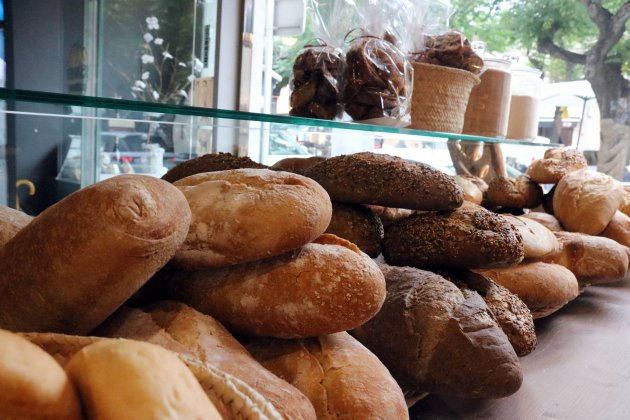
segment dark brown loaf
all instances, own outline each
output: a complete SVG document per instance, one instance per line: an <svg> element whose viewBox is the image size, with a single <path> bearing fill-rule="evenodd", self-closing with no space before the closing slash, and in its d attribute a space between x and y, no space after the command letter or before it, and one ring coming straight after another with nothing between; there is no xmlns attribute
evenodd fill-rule
<svg viewBox="0 0 630 420"><path fill-rule="evenodd" d="M139 309L123 308L117 312L95 331L95 335L116 338L124 338L150 342L176 352L187 354L204 363L208 363L222 371L232 375L247 383L269 401L285 419L316 419L315 412L309 400L299 391L291 385L271 373L258 363L247 351L222 325L211 317L203 314L179 302L163 301ZM173 340L182 346L173 345Z"/></svg>
<svg viewBox="0 0 630 420"><path fill-rule="evenodd" d="M474 271L490 278L515 294L528 306L534 319L545 317L556 311L578 296L579 292L578 283L576 278L571 271L560 265L540 262L527 262L514 267L479 270Z"/></svg>
<svg viewBox="0 0 630 420"><path fill-rule="evenodd" d="M381 244L384 234L382 222L371 210L362 205L353 205L338 203L333 203L333 210L330 224L326 230L326 233L330 233L347 240L357 245L359 249L373 258L377 257L381 251Z"/></svg>
<svg viewBox="0 0 630 420"><path fill-rule="evenodd" d="M264 366L302 391L312 402L316 410L318 419L408 419L408 411L402 391L385 366L366 348L344 331L339 333L313 338L294 340L287 340L263 338L244 338L245 345Z"/></svg>
<svg viewBox="0 0 630 420"><path fill-rule="evenodd" d="M490 181L486 195L489 202L494 205L502 207L515 208L532 208L536 207L542 203L543 195L543 191L541 187L524 174L514 179L505 177L497 176Z"/></svg>
<svg viewBox="0 0 630 420"><path fill-rule="evenodd" d="M24 228L0 250L0 327L16 331L62 332L72 334L86 334L103 321L129 298L158 270L171 258L186 236L191 216L186 200L179 190L165 181L142 175L121 175L80 190L47 209Z"/></svg>
<svg viewBox="0 0 630 420"><path fill-rule="evenodd" d="M5 206L0 205L0 248L13 237L34 218L21 211Z"/></svg>
<svg viewBox="0 0 630 420"><path fill-rule="evenodd" d="M459 207L463 202L463 192L452 177L421 163L410 163L393 156L365 152L334 157L309 168L304 174L319 182L329 194L332 200L345 203L374 204L382 206L423 210L447 210Z"/></svg>
<svg viewBox="0 0 630 420"><path fill-rule="evenodd" d="M162 178L167 181L172 183L183 178L200 173L246 168L265 169L267 166L255 162L248 157L241 157L235 156L229 153L219 153L217 154L207 154L181 163L169 170Z"/></svg>
<svg viewBox="0 0 630 420"><path fill-rule="evenodd" d="M387 297L382 309L374 318L351 333L378 356L406 392L427 392L471 398L495 398L507 396L517 391L522 383L522 373L518 358L508 340L481 297L475 292L459 289L452 283L436 274L408 267L390 267L381 265L387 281Z"/></svg>
<svg viewBox="0 0 630 420"><path fill-rule="evenodd" d="M155 295L184 302L203 313L211 315L233 332L238 333L286 338L311 337L342 331L358 326L378 312L385 296L385 286L383 276L376 264L353 244L332 235L326 234L319 238L317 243L308 244L297 250L269 259L218 269L193 272L173 271L163 271L156 276L144 291L145 295Z"/></svg>
<svg viewBox="0 0 630 420"><path fill-rule="evenodd" d="M465 268L507 266L516 264L523 259L524 253L522 237L513 225L504 218L471 203L467 203L460 208L449 212L427 213L417 214L386 227L383 245L383 254L388 263L401 266L428 267L460 267Z"/></svg>
<svg viewBox="0 0 630 420"><path fill-rule="evenodd" d="M324 232L329 224L332 211L332 204L325 190L311 179L293 173L258 169L239 169L226 171L198 174L177 181L173 184L184 193L192 212L192 219L186 240L177 252L173 260L178 266L187 269L217 268L271 257L300 247L316 238Z"/></svg>

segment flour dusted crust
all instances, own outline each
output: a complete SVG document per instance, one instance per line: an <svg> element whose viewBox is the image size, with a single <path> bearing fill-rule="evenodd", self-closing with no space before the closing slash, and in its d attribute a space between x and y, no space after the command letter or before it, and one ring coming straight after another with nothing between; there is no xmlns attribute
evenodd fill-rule
<svg viewBox="0 0 630 420"><path fill-rule="evenodd" d="M169 170L162 178L167 181L173 183L178 180L195 174L245 168L264 169L268 167L252 160L248 157L243 157L235 156L229 153L219 153L217 154L206 154L193 159L188 160L177 165Z"/></svg>
<svg viewBox="0 0 630 420"><path fill-rule="evenodd" d="M528 176L520 175L514 179L500 176L495 177L489 184L486 195L489 202L496 206L512 208L532 208L536 207L542 203L543 195L543 190L539 185L531 180Z"/></svg>
<svg viewBox="0 0 630 420"><path fill-rule="evenodd" d="M539 262L526 262L513 267L477 270L473 270L487 277L506 288L519 297L529 308L534 319L545 317L556 311L578 296L579 292L578 282L574 274L562 265Z"/></svg>
<svg viewBox="0 0 630 420"><path fill-rule="evenodd" d="M288 172L278 172L265 169L238 169L227 171L198 174L179 180L173 184L184 193L192 212L192 219L187 238L176 254L173 262L182 268L191 269L217 268L266 258L295 249L312 241L324 232L329 224L332 212L332 204L326 191L311 179Z"/></svg>
<svg viewBox="0 0 630 420"><path fill-rule="evenodd" d="M360 325L379 311L385 296L385 287L383 275L376 264L353 244L332 235L326 234L317 239L317 243L310 243L294 251L263 260L219 269L190 272L178 271L163 271L155 277L144 293L181 301L204 313L211 315L233 332L238 333L285 338L311 337L343 331Z"/></svg>
<svg viewBox="0 0 630 420"><path fill-rule="evenodd" d="M572 149L550 149L545 152L543 159L534 160L528 169L527 174L531 179L540 184L556 184L566 175L572 172L587 168L587 162L582 152Z"/></svg>
<svg viewBox="0 0 630 420"><path fill-rule="evenodd" d="M551 253L557 250L559 246L558 241L552 231L551 231L541 224L532 219L521 216L501 215L505 218L517 229L523 238L524 250L524 254L525 258L538 257Z"/></svg>
<svg viewBox="0 0 630 420"><path fill-rule="evenodd" d="M500 215L492 213L477 205L466 203L461 208L451 211L417 214L386 227L383 245L383 255L388 263L399 266L428 267L460 267L464 268L506 266L518 264L524 257L523 239L517 229L508 221Z"/></svg>
<svg viewBox="0 0 630 420"><path fill-rule="evenodd" d="M0 205L0 247L1 247L12 238L25 226L34 218L21 211L5 206Z"/></svg>
<svg viewBox="0 0 630 420"><path fill-rule="evenodd" d="M297 340L287 340L249 337L244 339L245 346L265 367L302 391L313 403L318 419L329 420L342 418L353 419L408 419L408 411L402 391L389 372L377 357L346 332Z"/></svg>
<svg viewBox="0 0 630 420"><path fill-rule="evenodd" d="M373 204L388 207L424 210L444 210L457 208L463 203L464 193L452 177L422 163L409 163L398 157L367 152L332 157L310 168L303 173L320 183L330 195L332 200L344 203Z"/></svg>
<svg viewBox="0 0 630 420"><path fill-rule="evenodd" d="M80 401L70 380L64 370L49 354L20 336L4 330L0 330L0 417L4 420L20 420L24 419L41 420L52 420L57 419L78 420L82 418Z"/></svg>
<svg viewBox="0 0 630 420"><path fill-rule="evenodd" d="M595 235L599 234L607 227L623 200L624 192L622 184L611 177L597 172L586 170L580 170L567 175L557 184L553 199L553 210L555 215L567 231L572 231Z"/></svg>

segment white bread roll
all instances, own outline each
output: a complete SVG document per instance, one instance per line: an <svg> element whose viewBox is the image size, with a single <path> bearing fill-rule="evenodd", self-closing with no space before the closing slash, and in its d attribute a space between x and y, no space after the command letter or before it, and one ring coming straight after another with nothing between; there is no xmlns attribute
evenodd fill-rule
<svg viewBox="0 0 630 420"><path fill-rule="evenodd" d="M559 246L558 241L553 233L543 225L531 219L520 216L501 215L509 220L520 233L523 239L524 251L525 258L538 257L548 254L557 250Z"/></svg>
<svg viewBox="0 0 630 420"><path fill-rule="evenodd" d="M205 394L198 381L189 369L171 352L153 344L130 340L106 340L89 345L73 356L66 366L66 370L77 388L89 419L115 419L119 420L156 419L223 419Z"/></svg>
<svg viewBox="0 0 630 420"><path fill-rule="evenodd" d="M578 282L574 274L562 265L539 262L526 262L514 267L493 269L473 270L491 279L517 295L529 308L534 319L545 317L556 311L578 296L579 292Z"/></svg>
<svg viewBox="0 0 630 420"><path fill-rule="evenodd" d="M20 332L58 332L85 335L102 322L142 286L153 274L167 263L185 238L190 220L190 210L182 193L168 182L148 176L134 175L120 175L79 190L47 209L26 226L0 250L0 327Z"/></svg>
<svg viewBox="0 0 630 420"><path fill-rule="evenodd" d="M6 206L0 205L0 248L33 219L33 217L23 212Z"/></svg>
<svg viewBox="0 0 630 420"><path fill-rule="evenodd" d="M219 269L189 272L161 270L140 294L146 298L170 299L183 302L203 313L210 314L234 333L286 338L312 337L343 331L359 326L378 312L385 298L385 283L383 275L376 264L353 244L334 235L324 234L314 242L306 245L298 250L268 259Z"/></svg>
<svg viewBox="0 0 630 420"><path fill-rule="evenodd" d="M346 332L340 332L335 334L300 340L287 340L251 337L244 339L246 347L268 369L301 390L312 402L319 420L346 419L408 419L408 411L402 391L387 369L377 357Z"/></svg>
<svg viewBox="0 0 630 420"><path fill-rule="evenodd" d="M611 177L600 173L587 170L580 170L564 176L557 185L553 200L553 207L554 213L566 230L595 235L600 234L610 222L623 200L624 192L623 185Z"/></svg>
<svg viewBox="0 0 630 420"><path fill-rule="evenodd" d="M325 231L331 219L332 205L329 197L325 190L313 180L296 174L262 169L239 169L193 175L179 180L174 183L184 194L192 210L192 220L186 240L175 256L173 262L183 268L192 269L217 268L266 258L284 253L311 242Z"/></svg>
<svg viewBox="0 0 630 420"><path fill-rule="evenodd" d="M55 419L74 420L82 419L80 401L71 382L63 369L49 354L20 336L4 330L0 330L0 418L4 420L51 420Z"/></svg>

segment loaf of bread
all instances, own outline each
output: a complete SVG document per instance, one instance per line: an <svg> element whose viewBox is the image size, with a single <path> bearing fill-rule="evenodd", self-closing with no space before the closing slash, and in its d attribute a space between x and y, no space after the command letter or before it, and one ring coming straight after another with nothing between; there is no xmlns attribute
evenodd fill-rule
<svg viewBox="0 0 630 420"><path fill-rule="evenodd" d="M259 169L264 169L268 166L255 162L248 157L241 157L235 156L229 153L219 153L217 154L207 154L183 162L170 169L162 178L167 181L172 183L180 179L193 175L201 173L222 171L227 170L248 168Z"/></svg>
<svg viewBox="0 0 630 420"><path fill-rule="evenodd" d="M622 202L619 208L619 211L629 216L630 216L630 186L624 186L624 197Z"/></svg>
<svg viewBox="0 0 630 420"><path fill-rule="evenodd" d="M23 212L6 206L0 205L0 247L1 247L12 238L34 218Z"/></svg>
<svg viewBox="0 0 630 420"><path fill-rule="evenodd" d="M468 270L440 270L439 274L453 282L462 290L469 289L479 293L494 316L498 324L506 335L510 343L518 356L524 356L532 352L536 347L537 339L532 315L526 304L516 295L487 277Z"/></svg>
<svg viewBox="0 0 630 420"><path fill-rule="evenodd" d="M550 214L542 212L529 212L521 216L533 220L544 226L548 229L553 232L562 231L564 230L560 223L556 217Z"/></svg>
<svg viewBox="0 0 630 420"><path fill-rule="evenodd" d="M577 297L579 293L578 281L573 273L561 265L538 262L526 262L514 267L477 270L475 271L491 279L517 295L529 308L534 319L545 317L560 309L569 302Z"/></svg>
<svg viewBox="0 0 630 420"><path fill-rule="evenodd" d="M240 169L234 170L199 174L184 178L174 183L184 194L192 211L192 219L187 238L174 257L173 262L180 267L187 269L217 268L271 257L300 247L316 238L325 231L330 222L332 210L332 204L325 190L311 179L295 174L264 169Z"/></svg>
<svg viewBox="0 0 630 420"><path fill-rule="evenodd" d="M85 335L109 316L143 285L152 275L169 261L186 237L191 215L185 198L179 190L166 181L143 175L120 175L79 190L41 213L0 249L0 327L15 331L60 332Z"/></svg>
<svg viewBox="0 0 630 420"><path fill-rule="evenodd" d="M543 210L547 213L551 215L555 214L553 205L554 197L557 186L558 185L554 185L543 197L542 204Z"/></svg>
<svg viewBox="0 0 630 420"><path fill-rule="evenodd" d="M542 203L543 195L543 191L539 184L533 182L527 175L522 175L515 178L510 178L499 176L494 177L489 183L486 195L489 202L493 205L501 207L516 208L533 208L538 206Z"/></svg>
<svg viewBox="0 0 630 420"><path fill-rule="evenodd" d="M318 156L313 156L306 158L288 158L282 159L271 166L271 169L285 171L299 174L303 174L305 170L327 159L326 157Z"/></svg>
<svg viewBox="0 0 630 420"><path fill-rule="evenodd" d="M617 211L614 215L609 224L601 234L601 236L614 240L620 244L625 246L630 247L630 217L621 211Z"/></svg>
<svg viewBox="0 0 630 420"><path fill-rule="evenodd" d="M421 163L411 163L394 156L365 152L355 154L338 156L328 159L309 168L304 174L319 182L329 194L332 200L345 203L372 204L389 207L423 210L450 210L462 205L464 197L463 192L452 177Z"/></svg>
<svg viewBox="0 0 630 420"><path fill-rule="evenodd" d="M162 270L150 283L141 294L180 301L214 317L234 333L238 333L285 338L313 337L347 330L362 324L378 312L385 297L385 285L383 276L377 265L353 244L332 235L326 234L301 248L274 258L219 269L191 272Z"/></svg>
<svg viewBox="0 0 630 420"><path fill-rule="evenodd" d="M569 174L562 178L557 185L553 200L553 206L554 214L566 230L580 232L592 235L599 235L610 222L623 200L624 190L620 182L607 175L592 171L580 170Z"/></svg>
<svg viewBox="0 0 630 420"><path fill-rule="evenodd" d="M381 244L384 234L383 225L379 217L368 208L362 205L352 204L333 203L333 209L331 221L325 232L347 240L355 244L362 251L374 258L378 256L381 252Z"/></svg>
<svg viewBox="0 0 630 420"><path fill-rule="evenodd" d="M320 420L344 419L409 419L408 412L402 391L387 369L377 357L346 332L297 340L288 340L254 337L244 337L243 342L247 348L261 364L302 391L311 401Z"/></svg>
<svg viewBox="0 0 630 420"><path fill-rule="evenodd" d="M517 355L482 298L476 292L458 289L453 283L436 274L408 267L389 267L381 264L387 283L387 296L382 309L374 318L352 332L355 337L376 354L390 371L405 392L426 392L472 398L493 398L504 397L517 391L522 383L522 372Z"/></svg>
<svg viewBox="0 0 630 420"><path fill-rule="evenodd" d="M541 224L532 219L523 216L501 215L505 218L517 229L523 238L524 252L525 258L540 257L558 250L559 244L554 233Z"/></svg>
<svg viewBox="0 0 630 420"><path fill-rule="evenodd" d="M186 354L204 363L208 363L220 370L236 377L245 382L269 401L285 419L316 419L315 412L309 400L298 390L288 383L279 378L260 365L234 337L218 322L211 317L203 314L179 302L163 301L137 309L124 307L119 310L95 331L95 335L107 337L131 339L150 342L176 352ZM173 341L181 345L174 345Z"/></svg>
<svg viewBox="0 0 630 420"><path fill-rule="evenodd" d="M477 184L468 178L458 175L454 176L455 182L461 187L464 193L464 200L471 202L478 205L481 205L483 198L483 194L481 190L477 185Z"/></svg>
<svg viewBox="0 0 630 420"><path fill-rule="evenodd" d="M414 210L398 208L387 207L372 205L366 205L371 211L379 217L383 226L386 226L408 217L415 213Z"/></svg>
<svg viewBox="0 0 630 420"><path fill-rule="evenodd" d="M110 340L92 344L84 348L73 357L66 366L66 371L78 389L87 417L93 419L187 419L215 419L222 420L221 416L205 394L198 381L189 369L171 352L153 344L130 340Z"/></svg>
<svg viewBox="0 0 630 420"><path fill-rule="evenodd" d="M471 203L467 203L453 211L417 214L386 227L383 245L383 255L388 263L399 266L428 267L463 267L461 268L507 266L519 263L524 257L523 239L517 229L503 217Z"/></svg>
<svg viewBox="0 0 630 420"><path fill-rule="evenodd" d="M566 175L571 172L587 168L587 162L582 152L572 149L549 149L545 151L543 159L536 160L528 167L527 174L531 179L540 184L556 184Z"/></svg>
<svg viewBox="0 0 630 420"><path fill-rule="evenodd" d="M556 252L540 257L540 261L562 265L571 271L576 277L581 286L613 282L623 279L628 269L628 258L627 247L621 245L612 239L569 232L555 232L560 246Z"/></svg>
<svg viewBox="0 0 630 420"><path fill-rule="evenodd" d="M57 419L78 420L82 419L80 400L69 378L61 366L48 354L35 345L16 334L0 329L0 417L4 420L21 420L25 419L40 420Z"/></svg>

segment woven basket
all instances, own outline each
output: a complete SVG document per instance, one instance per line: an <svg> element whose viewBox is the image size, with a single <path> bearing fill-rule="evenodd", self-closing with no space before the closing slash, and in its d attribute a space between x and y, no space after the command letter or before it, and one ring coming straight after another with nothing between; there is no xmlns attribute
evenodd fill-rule
<svg viewBox="0 0 630 420"><path fill-rule="evenodd" d="M241 380L214 367L184 354L175 353L187 366L196 377L205 393L220 412L225 419L246 420L282 420L282 417L271 403L265 399L262 395ZM52 333L22 333L21 335L44 350L52 356L63 366L69 362L73 355L88 345L105 340L115 340L107 338L75 336Z"/></svg>
<svg viewBox="0 0 630 420"><path fill-rule="evenodd" d="M452 133L462 133L465 113L471 91L480 81L479 77L468 71L448 67L422 63L414 63L414 77L413 92L411 104L411 124L410 128L422 130Z"/></svg>

